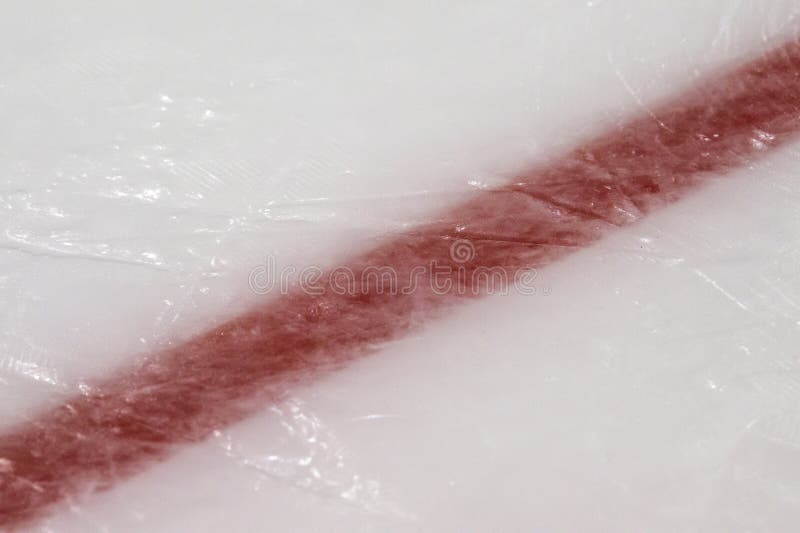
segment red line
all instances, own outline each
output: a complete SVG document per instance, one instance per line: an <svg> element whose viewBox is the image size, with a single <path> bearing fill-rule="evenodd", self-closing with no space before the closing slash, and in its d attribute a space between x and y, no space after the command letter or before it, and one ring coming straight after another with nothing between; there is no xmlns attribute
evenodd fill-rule
<svg viewBox="0 0 800 533"><path fill-rule="evenodd" d="M800 42L793 41L734 71L705 80L701 86L547 164L531 170L504 187L477 193L473 198L412 233L401 235L347 263L357 275L369 266L387 266L410 277L415 266L438 265L451 268L454 289L444 294L432 288L433 274L428 268L413 294L382 293L379 284L360 283L355 294L340 295L329 289L323 295L292 293L95 385L92 390L0 435L0 528L14 528L41 516L63 499L107 488L170 454L177 445L202 441L215 429L238 421L275 398L287 385L342 365L380 343L399 336L452 303L487 289L472 276L480 267L497 267L508 273L520 267L538 267L592 243L614 227L632 223L654 209L678 199L710 176L742 166L790 139L800 128ZM453 260L450 249L454 239L469 239L476 256L465 264Z"/></svg>

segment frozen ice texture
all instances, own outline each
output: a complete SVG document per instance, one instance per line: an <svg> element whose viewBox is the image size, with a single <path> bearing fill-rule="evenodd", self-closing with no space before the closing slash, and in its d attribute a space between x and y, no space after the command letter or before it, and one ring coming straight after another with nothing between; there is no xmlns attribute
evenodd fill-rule
<svg viewBox="0 0 800 533"><path fill-rule="evenodd" d="M266 405L279 401L287 386L339 367L361 353L402 334L458 297L479 295L491 290L490 279L477 273L515 275L514 269L543 267L568 252L591 244L613 227L634 222L656 207L674 202L705 179L747 163L794 137L800 128L800 42L793 41L727 74L704 80L702 87L683 95L549 163L515 178L510 186L480 191L469 201L437 216L440 221L408 231L345 263L355 284L338 291L329 273L322 273L316 287L302 286L259 309L254 310L104 380L85 386L82 394L0 436L0 525L13 526L27 521L58 501L111 486L152 462L165 459L176 445L196 443ZM367 276L371 268L390 273L399 279ZM457 244L471 247L465 257L457 254ZM412 280L411 271L421 268L421 276ZM435 279L444 270L444 279Z"/></svg>
<svg viewBox="0 0 800 533"><path fill-rule="evenodd" d="M3 171L2 426L9 429L76 396L91 395L106 377L139 364L143 355L163 353L267 300L248 294L247 272L273 250L281 263L330 265L385 242L387 234L405 234L475 189L495 190L543 162L639 115L652 125L656 103L698 83L722 64L760 56L793 29L795 1L663 4L623 2L523 2L366 8L358 2L226 5L220 3L108 5L12 6L4 16L3 96ZM547 530L783 527L793 521L793 407L797 401L796 158L791 143L763 159L750 158L726 180L606 237L589 248L578 245L651 206L628 204L619 194L608 200L625 208L601 221L602 199L584 226L572 197L585 191L569 184L527 194L495 194L494 199L519 197L519 217L568 221L558 241L579 252L537 272L538 297L492 297L462 308L309 386L290 386L292 398L228 428L94 497L70 497L56 514L32 526L44 530L262 530L265 521L283 528L389 530L540 527ZM739 138L757 151L772 147L769 129ZM326 306L315 306L308 316L323 319ZM463 233L467 219L447 225Z"/></svg>

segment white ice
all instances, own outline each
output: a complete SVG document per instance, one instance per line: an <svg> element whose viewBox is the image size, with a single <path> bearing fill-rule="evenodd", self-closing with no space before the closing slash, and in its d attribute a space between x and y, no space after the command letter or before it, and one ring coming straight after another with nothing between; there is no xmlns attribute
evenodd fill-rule
<svg viewBox="0 0 800 533"><path fill-rule="evenodd" d="M636 0L415 1L59 2L5 0L0 21L0 360L0 427L18 422L132 359L199 331L260 301L248 286L248 273L271 253L281 265L325 264L420 220L472 188L500 182L511 172L637 113L723 64L758 54L796 31L800 2L793 0L640 1ZM55 532L128 531L794 531L800 516L800 194L799 145L790 147L542 272L539 296L496 296L474 304L295 394L289 399L103 494L71 502L36 527Z"/></svg>

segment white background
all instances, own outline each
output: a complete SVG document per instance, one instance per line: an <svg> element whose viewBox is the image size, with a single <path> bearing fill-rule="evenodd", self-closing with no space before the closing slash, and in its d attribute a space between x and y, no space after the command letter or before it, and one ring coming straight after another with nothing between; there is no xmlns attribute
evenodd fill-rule
<svg viewBox="0 0 800 533"><path fill-rule="evenodd" d="M793 34L800 3L790 0L369 2L365 0L254 2L6 2L0 22L0 341L0 426L11 425L74 393L81 384L261 302L247 287L248 272L272 253L282 265L329 264L429 216L474 187L488 186L624 120L723 65L753 57ZM797 146L790 146L540 273L549 295L493 297L474 303L330 377L295 392L291 398L101 495L77 498L39 526L42 531L670 531L792 531L800 518L800 196Z"/></svg>

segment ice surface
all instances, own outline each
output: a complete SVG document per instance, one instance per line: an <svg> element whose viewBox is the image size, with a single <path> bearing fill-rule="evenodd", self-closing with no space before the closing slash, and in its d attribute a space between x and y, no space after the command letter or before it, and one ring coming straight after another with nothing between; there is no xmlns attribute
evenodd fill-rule
<svg viewBox="0 0 800 533"><path fill-rule="evenodd" d="M656 6L628 1L407 4L389 9L362 2L246 4L12 5L3 20L0 95L6 128L0 153L3 207L0 423L10 426L140 355L188 337L264 299L248 288L248 273L272 253L281 264L332 264L389 232L402 230L473 189L495 185L514 170L614 125L730 60L756 56L792 33L797 2L680 2ZM538 296L495 297L472 305L278 403L102 495L75 502L40 525L56 531L335 529L415 530L504 529L790 530L798 519L797 434L798 222L795 149L790 147L540 273Z"/></svg>

